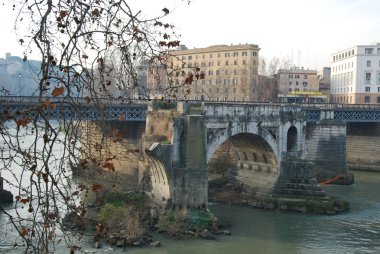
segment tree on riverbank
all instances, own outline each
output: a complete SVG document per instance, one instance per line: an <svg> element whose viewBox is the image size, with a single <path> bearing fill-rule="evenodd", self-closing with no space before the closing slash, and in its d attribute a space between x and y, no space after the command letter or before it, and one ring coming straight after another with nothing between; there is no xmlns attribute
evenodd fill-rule
<svg viewBox="0 0 380 254"><path fill-rule="evenodd" d="M66 105L79 114L81 105L77 98L83 96L86 103L92 103L100 111L99 126L104 127L101 117L104 107L102 99L106 98L129 103L141 85L137 70L142 61L150 65L162 64L167 69L168 51L180 45L173 25L164 20L171 12L166 8L159 9L159 16L145 17L143 11L135 11L127 0L66 0L51 0L35 2L24 0L16 0L11 3L10 11L18 13L15 25L18 41L25 49L23 61L28 64L28 54L40 55L41 67L37 74L39 88L32 93L38 98L33 105L17 112L1 112L0 125L1 145L0 143L1 169L6 184L16 191L14 204L15 212L9 212L0 205L0 210L6 214L25 244L26 252L41 253L54 253L55 244L65 242L73 254L79 248L78 241L82 236L80 231L74 239L61 223L64 215L73 212L83 217L86 213L86 208L80 200L81 193L101 191L102 186L95 183L91 186L71 182L71 167L78 168L78 158L83 148L79 144L79 131L82 119L71 121L60 116L51 117L51 111ZM111 155L106 161L98 161L90 155L84 158L84 162L91 162L106 169L113 170ZM60 98L59 103L54 98Z"/></svg>

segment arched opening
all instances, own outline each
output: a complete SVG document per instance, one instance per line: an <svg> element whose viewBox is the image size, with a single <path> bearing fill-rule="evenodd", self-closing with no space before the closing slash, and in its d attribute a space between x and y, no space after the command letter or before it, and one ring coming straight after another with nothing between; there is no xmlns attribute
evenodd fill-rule
<svg viewBox="0 0 380 254"><path fill-rule="evenodd" d="M297 128L293 126L292 126L288 129L287 136L287 152L296 152L297 150L297 137L298 135Z"/></svg>
<svg viewBox="0 0 380 254"><path fill-rule="evenodd" d="M272 192L279 175L279 170L278 161L272 148L267 141L258 135L250 133L240 133L229 138L222 143L215 151L208 163L209 183L209 196L210 200L217 200L230 202L234 202L242 199L253 198L256 196L263 196ZM227 197L227 201L222 199Z"/></svg>

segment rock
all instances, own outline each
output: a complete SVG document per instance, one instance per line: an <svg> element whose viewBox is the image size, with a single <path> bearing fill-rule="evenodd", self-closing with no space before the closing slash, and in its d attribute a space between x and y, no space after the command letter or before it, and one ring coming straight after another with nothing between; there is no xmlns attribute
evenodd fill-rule
<svg viewBox="0 0 380 254"><path fill-rule="evenodd" d="M100 241L95 241L94 246L94 248L98 249L102 247L102 242Z"/></svg>
<svg viewBox="0 0 380 254"><path fill-rule="evenodd" d="M223 230L222 233L224 235L231 235L231 232L228 230Z"/></svg>
<svg viewBox="0 0 380 254"><path fill-rule="evenodd" d="M212 240L216 240L215 236L206 229L204 229L199 235L204 239Z"/></svg>
<svg viewBox="0 0 380 254"><path fill-rule="evenodd" d="M117 240L115 245L117 246L115 247L124 247L126 242L125 239L119 239Z"/></svg>
<svg viewBox="0 0 380 254"><path fill-rule="evenodd" d="M137 242L133 242L133 246L140 247L142 245L141 241L135 241Z"/></svg>
<svg viewBox="0 0 380 254"><path fill-rule="evenodd" d="M151 243L150 246L155 247L160 247L161 246L161 242L159 241L155 241Z"/></svg>

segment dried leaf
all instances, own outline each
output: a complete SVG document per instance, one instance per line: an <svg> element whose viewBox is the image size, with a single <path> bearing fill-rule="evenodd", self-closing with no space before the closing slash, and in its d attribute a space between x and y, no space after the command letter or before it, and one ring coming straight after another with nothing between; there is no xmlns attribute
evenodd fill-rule
<svg viewBox="0 0 380 254"><path fill-rule="evenodd" d="M97 192L97 191L101 190L102 186L99 184L95 184L97 183L93 184L92 188L93 192Z"/></svg>
<svg viewBox="0 0 380 254"><path fill-rule="evenodd" d="M27 228L23 228L20 233L21 236L24 237L29 236L29 229Z"/></svg>
<svg viewBox="0 0 380 254"><path fill-rule="evenodd" d="M126 120L125 119L125 115L121 114L116 118L120 121Z"/></svg>
<svg viewBox="0 0 380 254"><path fill-rule="evenodd" d="M87 96L84 98L87 103L90 103L92 101L91 97Z"/></svg>
<svg viewBox="0 0 380 254"><path fill-rule="evenodd" d="M189 74L187 78L186 76L185 83L186 84L192 84L193 80L193 76L194 78L193 74Z"/></svg>
<svg viewBox="0 0 380 254"><path fill-rule="evenodd" d="M20 203L26 204L29 200L28 198L24 199L20 199Z"/></svg>
<svg viewBox="0 0 380 254"><path fill-rule="evenodd" d="M66 10L61 10L60 13L60 17L63 18L67 16L68 15L68 11Z"/></svg>
<svg viewBox="0 0 380 254"><path fill-rule="evenodd" d="M53 97L57 97L63 95L64 95L64 88L63 86L61 87L55 87L53 91L52 90L52 95Z"/></svg>
<svg viewBox="0 0 380 254"><path fill-rule="evenodd" d="M18 127L26 127L31 121L31 119L27 118L23 118L16 120L16 123Z"/></svg>

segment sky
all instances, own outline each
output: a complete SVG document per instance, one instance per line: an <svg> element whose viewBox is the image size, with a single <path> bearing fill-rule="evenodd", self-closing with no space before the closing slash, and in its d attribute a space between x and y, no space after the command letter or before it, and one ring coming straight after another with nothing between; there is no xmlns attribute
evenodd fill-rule
<svg viewBox="0 0 380 254"><path fill-rule="evenodd" d="M136 11L140 9L145 16L160 14L163 7L168 8L171 12L167 19L171 23L177 27L181 42L189 48L197 48L220 44L256 44L261 48L260 55L268 61L274 57L291 59L293 65L311 69L320 69L325 66L330 66L331 55L336 52L357 45L366 45L380 42L380 0L374 0L235 0L231 1L221 0L191 0L190 4L185 0L128 0ZM0 31L4 38L0 41L0 57L4 57L5 52L10 52L14 55L22 55L22 49L18 48L12 27L14 17L9 9L0 6L1 25ZM8 0L0 0L1 4Z"/></svg>

